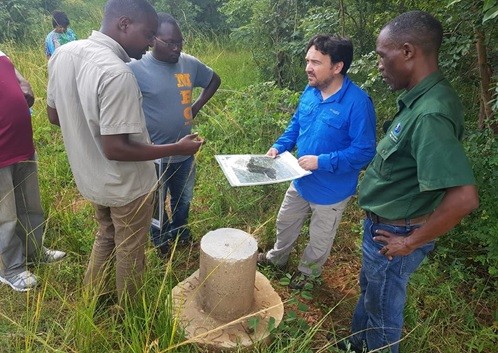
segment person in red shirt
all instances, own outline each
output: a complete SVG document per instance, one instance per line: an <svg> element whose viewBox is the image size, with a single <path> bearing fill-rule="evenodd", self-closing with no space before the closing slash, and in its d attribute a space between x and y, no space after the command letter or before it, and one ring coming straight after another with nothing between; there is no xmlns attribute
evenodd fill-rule
<svg viewBox="0 0 498 353"><path fill-rule="evenodd" d="M40 200L37 171L37 165L32 132L31 117L29 109L34 104L34 96L30 85L15 68L11 61L4 53L0 51L0 205L0 282L8 285L17 291L27 291L37 285L36 277L26 268L29 263L53 262L62 259L66 254L61 251L47 249L42 245L44 216Z"/></svg>

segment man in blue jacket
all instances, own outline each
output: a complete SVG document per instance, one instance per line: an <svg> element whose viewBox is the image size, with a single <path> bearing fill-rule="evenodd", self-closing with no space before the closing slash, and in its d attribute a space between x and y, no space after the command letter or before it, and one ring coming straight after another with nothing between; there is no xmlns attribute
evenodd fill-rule
<svg viewBox="0 0 498 353"><path fill-rule="evenodd" d="M370 97L351 81L346 74L352 61L353 47L350 40L342 37L326 35L317 35L310 40L307 47L306 62L306 71L309 83L302 94L298 107L287 128L266 154L274 158L285 151L290 151L296 148L299 165L312 173L292 182L286 193L277 217L277 235L273 249L258 256L259 263L270 263L279 267L286 264L306 218L310 212L309 241L301 257L298 269L292 277L289 287L293 289L302 289L311 276L316 277L321 274L322 268L330 253L334 238L344 210L351 196L355 193L360 170L371 160L375 152L375 111Z"/></svg>

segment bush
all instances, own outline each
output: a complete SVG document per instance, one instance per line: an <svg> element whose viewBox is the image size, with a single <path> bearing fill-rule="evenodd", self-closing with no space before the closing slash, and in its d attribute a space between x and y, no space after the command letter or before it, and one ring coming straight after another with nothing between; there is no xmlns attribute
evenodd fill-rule
<svg viewBox="0 0 498 353"><path fill-rule="evenodd" d="M296 106L299 94L285 89L278 89L274 83L267 82L248 87L239 91L231 91L224 104L219 107L223 111L216 111L210 103L211 112L200 117L198 128L199 134L207 141L198 156L198 169L193 214L198 215L193 228L194 233L203 234L207 231L221 227L233 227L248 231L264 241L274 235L274 217L288 183L247 187L231 187L223 174L214 157L219 154L264 154L276 139L284 130ZM217 93L217 99L224 98ZM210 229L205 229L208 223Z"/></svg>
<svg viewBox="0 0 498 353"><path fill-rule="evenodd" d="M498 236L498 209L496 205L496 197L498 193L498 147L497 138L490 129L471 132L465 142L465 147L473 168L479 192L480 206L478 210L463 220L460 226L441 239L439 252L441 256L447 256L451 253L454 262L460 263L472 277L477 273L481 276L488 277L498 280Z"/></svg>
<svg viewBox="0 0 498 353"><path fill-rule="evenodd" d="M61 2L60 0L7 0L0 3L0 42L3 42L7 40L19 40L28 38L29 34L36 33L40 28L40 13L49 15L52 11L60 6Z"/></svg>

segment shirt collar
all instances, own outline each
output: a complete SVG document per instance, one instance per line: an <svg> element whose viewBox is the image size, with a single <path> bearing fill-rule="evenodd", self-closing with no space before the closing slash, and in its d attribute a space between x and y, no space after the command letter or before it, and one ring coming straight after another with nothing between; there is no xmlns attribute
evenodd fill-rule
<svg viewBox="0 0 498 353"><path fill-rule="evenodd" d="M180 56L177 62L175 63L167 62L156 59L153 54L152 51L148 51L142 58L141 60L145 59L148 60L152 61L154 64L168 67L172 67L179 64L184 54L182 51L180 54Z"/></svg>
<svg viewBox="0 0 498 353"><path fill-rule="evenodd" d="M439 70L432 73L426 77L414 87L408 91L404 91L398 98L398 107L400 110L402 106L410 107L418 98L426 93L430 89L439 82L445 78Z"/></svg>
<svg viewBox="0 0 498 353"><path fill-rule="evenodd" d="M351 81L347 75L344 75L342 85L340 89L335 93L331 96L327 98L324 102L329 102L336 101L340 103L342 99L346 93L351 83ZM322 100L322 98L321 91L315 87L312 87L314 91L315 96Z"/></svg>
<svg viewBox="0 0 498 353"><path fill-rule="evenodd" d="M132 61L124 49L117 41L101 32L93 30L89 38L88 39L102 45L106 46L112 50L119 58L125 62L129 62Z"/></svg>

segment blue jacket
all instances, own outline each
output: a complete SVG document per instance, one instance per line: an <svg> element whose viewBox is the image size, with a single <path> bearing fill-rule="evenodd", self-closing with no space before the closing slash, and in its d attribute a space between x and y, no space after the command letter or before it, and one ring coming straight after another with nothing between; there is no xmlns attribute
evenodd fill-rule
<svg viewBox="0 0 498 353"><path fill-rule="evenodd" d="M355 193L360 170L369 163L375 153L376 133L376 119L374 107L370 97L345 75L341 90L323 101L320 91L316 88L307 86L301 96L298 107L287 128L273 146L281 153L285 151L292 151L296 146L298 158L305 155L318 155L318 169L308 175L294 181L294 185L301 196L309 202L323 205L336 203L345 199Z"/></svg>

